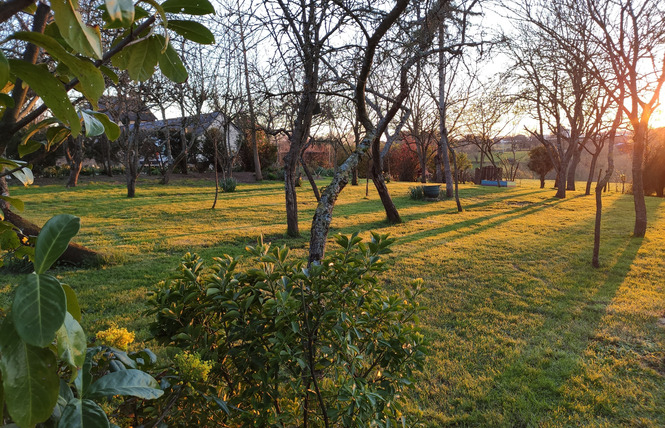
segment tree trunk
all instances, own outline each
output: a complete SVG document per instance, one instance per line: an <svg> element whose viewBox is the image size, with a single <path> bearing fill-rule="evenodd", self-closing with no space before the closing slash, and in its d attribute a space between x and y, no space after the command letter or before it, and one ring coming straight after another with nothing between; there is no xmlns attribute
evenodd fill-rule
<svg viewBox="0 0 665 428"><path fill-rule="evenodd" d="M392 224L402 223L402 220L392 200L384 180L382 172L377 173L373 165L372 170L372 180L376 188L381 200L385 210L387 217L388 221Z"/></svg>
<svg viewBox="0 0 665 428"><path fill-rule="evenodd" d="M458 185L459 177L459 171L457 167L456 158L456 154L452 148L448 147L451 152L453 156L454 176L454 194L458 212L462 212L463 211L459 196L459 189Z"/></svg>
<svg viewBox="0 0 665 428"><path fill-rule="evenodd" d="M301 165L305 173L312 188L315 197L318 203L320 200L320 194L316 183L309 169L301 155Z"/></svg>
<svg viewBox="0 0 665 428"><path fill-rule="evenodd" d="M98 263L101 259L101 254L86 247L72 242L68 246L66 251L60 256L59 261L70 263L75 265L79 265L91 263ZM3 209L5 220L20 229L23 234L29 236L37 236L41 230L40 227L16 214L8 209ZM2 176L0 183L5 179Z"/></svg>
<svg viewBox="0 0 665 428"><path fill-rule="evenodd" d="M545 174L541 174L540 177L540 189L543 189L545 186Z"/></svg>
<svg viewBox="0 0 665 428"><path fill-rule="evenodd" d="M597 150L592 156L590 167L585 190L585 194L586 196L590 195L591 187L593 181L593 177L595 170L597 162L598 157L600 153L600 150Z"/></svg>
<svg viewBox="0 0 665 428"><path fill-rule="evenodd" d="M576 189L575 185L576 177L576 169L580 161L581 157L581 153L579 149L574 149L573 154L571 161L568 166L567 175L567 181L566 190L575 191Z"/></svg>
<svg viewBox="0 0 665 428"><path fill-rule="evenodd" d="M562 199L566 197L566 176L567 168L562 161L557 173L557 191L555 197Z"/></svg>
<svg viewBox="0 0 665 428"><path fill-rule="evenodd" d="M633 236L638 237L644 237L646 232L647 224L647 213L645 201L645 196L643 182L643 167L644 151L647 129L646 124L640 123L635 126L633 150L632 168L633 186L633 193L635 212L635 223Z"/></svg>
<svg viewBox="0 0 665 428"><path fill-rule="evenodd" d="M419 148L418 151L420 165L421 171L421 183L426 183L427 181L427 170L426 159L427 155L425 149L423 148ZM383 171L382 170L379 172L381 176L383 175Z"/></svg>
<svg viewBox="0 0 665 428"><path fill-rule="evenodd" d="M127 197L130 198L136 197L135 196L136 182L136 178L133 176L129 175L126 177L127 185Z"/></svg>
<svg viewBox="0 0 665 428"><path fill-rule="evenodd" d="M287 165L285 168L285 197L287 221L287 232L288 236L295 237L299 236L298 215L297 203L296 184L297 179L296 168L292 168Z"/></svg>
<svg viewBox="0 0 665 428"><path fill-rule="evenodd" d="M77 138L70 137L65 143L65 150L66 156L70 169L69 178L66 187L68 188L77 186L78 181L81 169L82 169L83 153L83 142L82 137L80 134Z"/></svg>
<svg viewBox="0 0 665 428"><path fill-rule="evenodd" d="M449 147L448 135L446 123L447 112L445 94L445 84L444 43L445 29L443 25L440 25L439 30L439 78L439 90L440 140L437 148L440 158L437 164L437 175L440 174L441 162L443 166L444 177L437 176L437 181L445 180L446 186L446 197L449 198L453 196L453 186L448 147ZM456 177L456 183L459 177Z"/></svg>

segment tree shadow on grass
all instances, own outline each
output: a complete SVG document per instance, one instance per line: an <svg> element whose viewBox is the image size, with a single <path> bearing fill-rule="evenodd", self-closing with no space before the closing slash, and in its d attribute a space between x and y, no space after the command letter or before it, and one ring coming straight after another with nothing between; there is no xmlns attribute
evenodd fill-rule
<svg viewBox="0 0 665 428"><path fill-rule="evenodd" d="M512 350L488 349L488 353L500 355L491 363L492 367L480 366L480 373L473 372L474 362L467 361L465 355L460 362L469 370L470 375L483 377L487 392L474 398L473 409L441 409L447 414L452 414L454 419L480 425L539 426L557 410L571 413L573 404L566 401L563 391L564 385L573 377L584 372L584 352L594 337L607 308L630 272L642 244L643 238L634 238L628 233L606 235L603 242L605 248L610 244L616 246L610 261L603 269L593 270L590 265L591 253L591 238L588 247L581 247L566 254L566 266L561 269L568 277L561 280L550 294L536 298L527 294L518 295L503 303L506 318L515 317L521 320L530 319L532 323L517 322L518 330L508 332L508 338L518 338L511 344ZM591 234L593 229L593 218L570 226L554 244L566 252L569 243L565 237L584 229ZM465 310L487 314L487 298L491 300L490 308L502 308L501 303L493 300L494 292L477 289L474 293L482 293L485 297L474 300L475 310L471 306ZM483 337L491 343L501 343L506 340L501 331L490 329L472 340L476 341ZM535 283L547 285L557 278L548 273L539 274L535 270ZM625 207L614 204L604 214L609 218L625 214ZM474 316L466 312L463 316L472 324ZM551 262L543 261L541 269L551 268ZM518 254L515 260L520 260L522 255ZM501 222L511 220L505 217ZM463 330L469 327L463 323ZM486 371L494 374L488 377ZM554 421L554 426L562 421Z"/></svg>

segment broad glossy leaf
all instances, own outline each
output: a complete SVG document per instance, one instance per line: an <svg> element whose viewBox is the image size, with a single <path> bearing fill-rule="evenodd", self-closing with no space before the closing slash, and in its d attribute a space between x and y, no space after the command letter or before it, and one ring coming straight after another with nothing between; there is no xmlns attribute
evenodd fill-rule
<svg viewBox="0 0 665 428"><path fill-rule="evenodd" d="M85 136L90 137L98 136L104 133L104 125L96 117L85 110L81 110L81 116L83 120L85 131Z"/></svg>
<svg viewBox="0 0 665 428"><path fill-rule="evenodd" d="M9 413L14 421L20 426L32 426L49 418L58 398L59 381L55 356L49 349L34 347L23 342L18 335L11 320L8 316L0 329L0 351L2 355L0 362L5 399Z"/></svg>
<svg viewBox="0 0 665 428"><path fill-rule="evenodd" d="M20 211L24 211L24 202L20 199L2 195L0 195L0 199L5 201L12 205L17 209Z"/></svg>
<svg viewBox="0 0 665 428"><path fill-rule="evenodd" d="M108 419L103 410L93 401L86 399L82 400L75 398L66 405L57 427L68 428L103 428L110 427Z"/></svg>
<svg viewBox="0 0 665 428"><path fill-rule="evenodd" d="M81 310L78 301L77 297L74 291L69 285L65 284L60 284L66 294L67 304L67 311L76 321L81 322Z"/></svg>
<svg viewBox="0 0 665 428"><path fill-rule="evenodd" d="M44 225L37 239L35 255L35 273L44 273L62 254L67 248L71 239L77 234L80 228L80 218L67 214L62 214L53 217Z"/></svg>
<svg viewBox="0 0 665 428"><path fill-rule="evenodd" d="M98 28L89 27L84 23L80 14L76 8L76 2L71 0L51 0L51 7L55 14L55 20L61 35L74 50L89 57L97 59L101 59L102 55L101 38Z"/></svg>
<svg viewBox="0 0 665 428"><path fill-rule="evenodd" d="M3 52L0 49L0 88L5 86L5 85L9 80L9 64Z"/></svg>
<svg viewBox="0 0 665 428"><path fill-rule="evenodd" d="M0 93L0 119L3 116L5 111L9 108L15 107L14 106L14 101L11 96L5 93Z"/></svg>
<svg viewBox="0 0 665 428"><path fill-rule="evenodd" d="M182 13L194 15L201 15L214 14L215 12L214 8L210 2L206 0L167 0L161 5L165 12L172 13Z"/></svg>
<svg viewBox="0 0 665 428"><path fill-rule="evenodd" d="M49 108L55 117L70 127L73 135L76 136L80 133L81 127L78 116L74 107L70 101L66 92L61 82L52 75L48 70L21 60L17 60L9 59L12 74L20 78L30 86L42 99Z"/></svg>
<svg viewBox="0 0 665 428"><path fill-rule="evenodd" d="M215 40L214 36L208 28L198 22L186 20L169 20L169 29L173 30L178 34L194 42L202 44L214 44Z"/></svg>
<svg viewBox="0 0 665 428"><path fill-rule="evenodd" d="M112 82L117 84L119 82L119 78L117 74L110 68L106 66L102 65L100 67L100 71L109 78Z"/></svg>
<svg viewBox="0 0 665 428"><path fill-rule="evenodd" d="M132 0L105 0L106 9L112 22L119 23L121 27L127 28L134 22L135 10Z"/></svg>
<svg viewBox="0 0 665 428"><path fill-rule="evenodd" d="M58 354L59 358L70 365L79 368L83 365L86 353L86 337L84 332L79 323L70 314L66 312L65 321L56 334Z"/></svg>
<svg viewBox="0 0 665 428"><path fill-rule="evenodd" d="M188 77L188 73L176 51L169 43L165 52L159 57L159 66L162 73L169 79L174 82L179 83L186 81Z"/></svg>
<svg viewBox="0 0 665 428"><path fill-rule="evenodd" d="M49 275L31 273L25 276L17 288L12 307L12 317L16 330L23 341L33 346L46 347L55 339L56 333L65 320L66 308L66 295L57 279Z"/></svg>
<svg viewBox="0 0 665 428"><path fill-rule="evenodd" d="M67 52L65 48L59 44L56 39L48 35L34 32L18 32L13 35L13 38L30 42L45 49L51 56L59 61L66 66L68 72L77 77L81 83L77 87L95 107L98 100L101 96L105 88L104 80L101 71L91 62L77 57Z"/></svg>
<svg viewBox="0 0 665 428"><path fill-rule="evenodd" d="M47 151L53 148L58 146L71 135L71 133L68 128L61 126L54 126L48 128L46 132L47 141L46 148Z"/></svg>
<svg viewBox="0 0 665 428"><path fill-rule="evenodd" d="M93 347L86 350L86 355L84 363L82 369L78 371L77 376L74 382L79 397L85 397L88 389L93 380L90 372L93 364L93 359L96 354L101 351L101 347Z"/></svg>
<svg viewBox="0 0 665 428"><path fill-rule="evenodd" d="M23 158L25 156L29 154L33 153L37 151L45 145L35 140L30 140L25 143L18 146L18 152L19 156Z"/></svg>
<svg viewBox="0 0 665 428"><path fill-rule="evenodd" d="M11 229L8 229L0 231L0 250L12 250L19 247L21 245L20 240L17 235L15 231Z"/></svg>
<svg viewBox="0 0 665 428"><path fill-rule="evenodd" d="M109 119L109 117L105 114L100 112L86 111L92 115L103 124L104 130L107 136L111 141L115 141L120 135L120 129L118 125Z"/></svg>
<svg viewBox="0 0 665 428"><path fill-rule="evenodd" d="M132 80L139 81L146 81L153 75L159 59L162 46L157 37L151 37L131 46L126 49L127 61L127 70Z"/></svg>
<svg viewBox="0 0 665 428"><path fill-rule="evenodd" d="M91 398L102 398L115 395L127 395L145 399L154 399L163 395L163 391L159 388L159 384L153 377L142 371L133 369L110 373L99 379L90 386L86 393L86 397Z"/></svg>
<svg viewBox="0 0 665 428"><path fill-rule="evenodd" d="M48 118L33 124L28 127L25 132L22 138L21 144L26 144L30 138L42 129L49 127L51 125L61 123L55 118Z"/></svg>

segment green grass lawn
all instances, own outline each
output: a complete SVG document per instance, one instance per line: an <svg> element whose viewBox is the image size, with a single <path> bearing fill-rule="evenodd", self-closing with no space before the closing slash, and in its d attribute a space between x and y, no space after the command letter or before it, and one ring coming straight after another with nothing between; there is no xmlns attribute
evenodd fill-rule
<svg viewBox="0 0 665 428"><path fill-rule="evenodd" d="M422 276L427 288L422 303L426 308L421 318L431 345L427 365L408 401L409 414L427 426L544 426L665 426L665 200L648 197L649 225L646 239L631 238L634 218L631 196L611 192L606 195L600 270L590 266L593 237L594 199L572 191L566 200L554 199L552 189L538 190L535 182L525 181L516 189L462 186L461 195L465 211L457 214L454 201L429 202L411 201L406 195L410 183L389 183L389 188L405 223L389 226L375 190L365 199L365 185L345 189L336 205L331 234L374 230L397 238L392 257L395 265L384 280L389 288ZM211 210L214 189L208 180L187 180L166 186L140 181L135 199L126 199L123 185L92 182L67 191L62 185L11 190L26 201L26 217L40 224L57 213L73 213L83 220L77 242L106 253L109 263L103 267L78 270L58 269L56 275L76 290L84 310L84 327L92 332L113 322L137 332L138 346L157 346L147 341L149 319L143 316L147 292L172 273L182 253L190 250L208 258L224 253L239 255L262 234L267 240L295 248L293 255L305 257L310 223L316 203L307 185L299 193L301 239L286 239L283 187L281 183L240 184L235 193L221 195L217 210ZM6 307L17 276L1 273L0 303Z"/></svg>

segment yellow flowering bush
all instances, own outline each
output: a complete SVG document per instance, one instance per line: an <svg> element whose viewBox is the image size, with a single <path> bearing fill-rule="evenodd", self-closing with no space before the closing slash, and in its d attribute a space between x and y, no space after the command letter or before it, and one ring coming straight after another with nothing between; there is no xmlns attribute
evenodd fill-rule
<svg viewBox="0 0 665 428"><path fill-rule="evenodd" d="M184 351L184 352L177 354L174 358L178 372L183 379L187 381L206 381L209 373L213 365L211 361L202 361L199 353L191 353L188 351Z"/></svg>
<svg viewBox="0 0 665 428"><path fill-rule="evenodd" d="M127 351L128 347L135 339L135 335L133 332L129 332L126 328L119 328L116 326L111 326L111 327L96 334L97 339L106 345L123 351Z"/></svg>

